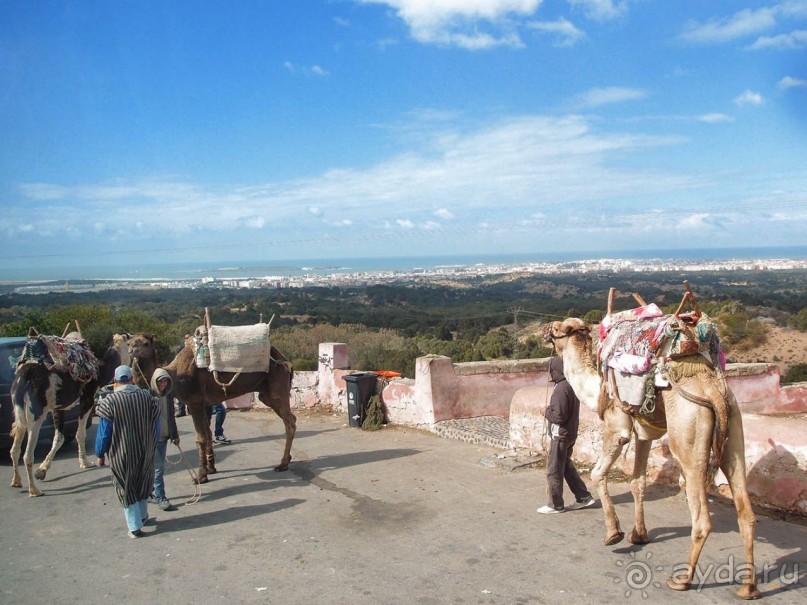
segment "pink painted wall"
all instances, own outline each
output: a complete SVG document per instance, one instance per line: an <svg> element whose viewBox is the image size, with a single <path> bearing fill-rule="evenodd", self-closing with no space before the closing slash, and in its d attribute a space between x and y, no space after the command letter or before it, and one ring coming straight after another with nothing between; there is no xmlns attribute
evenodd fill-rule
<svg viewBox="0 0 807 605"><path fill-rule="evenodd" d="M807 400L807 385L796 385L779 389L778 368L774 365L777 380L774 388L770 379L772 373L767 364L731 364L728 380L742 410L745 442L745 452L749 492L755 505L799 514L807 515L807 417L803 403ZM548 445L543 434L546 387L530 387L518 391L513 397L510 414L511 445L515 448L546 455ZM574 449L574 460L581 465L589 468L596 463L602 444L601 422L594 411L581 406L579 437ZM649 456L647 477L649 481L672 485L678 485L680 472L669 450L666 436L654 443ZM633 472L633 447L615 463L616 468L628 476ZM727 481L719 472L714 483L723 493L727 493ZM745 410L760 408L770 410L768 414L755 414ZM786 398L771 398L772 389L786 394ZM785 413L797 407L801 413ZM758 400L748 400L748 396L757 396Z"/></svg>
<svg viewBox="0 0 807 605"><path fill-rule="evenodd" d="M547 375L548 359L454 364L448 357L429 355L416 360L416 377L395 379L383 383L382 397L388 422L427 428L442 420L493 415L509 418L512 448L540 453L545 452L543 411L549 398ZM727 380L743 412L749 489L756 505L807 515L807 405L807 383L780 387L778 367L774 364L728 364ZM344 374L350 373L346 345L339 343L322 343L320 347L320 365L317 373L300 373L294 379L295 406L329 405L340 411L346 411ZM593 466L599 456L602 436L601 422L592 410L581 408L580 433L573 456L579 465ZM678 469L663 438L653 445L648 464L648 480L672 485L678 484ZM632 472L633 447L617 461L617 468L627 475ZM716 482L719 486L726 481L719 473Z"/></svg>

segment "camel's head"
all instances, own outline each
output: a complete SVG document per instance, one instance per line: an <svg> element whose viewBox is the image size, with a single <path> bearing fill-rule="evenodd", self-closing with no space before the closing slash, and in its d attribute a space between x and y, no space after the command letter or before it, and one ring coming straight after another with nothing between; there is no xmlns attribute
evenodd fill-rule
<svg viewBox="0 0 807 605"><path fill-rule="evenodd" d="M155 345L156 336L151 334L141 334L132 335L128 340L127 345L128 351L131 359L137 359L143 361L152 361L156 362L157 357Z"/></svg>
<svg viewBox="0 0 807 605"><path fill-rule="evenodd" d="M544 332L544 340L552 344L558 354L561 354L565 348L570 336L578 334L590 340L590 326L580 319L576 318L568 318L562 321L555 321L546 325Z"/></svg>

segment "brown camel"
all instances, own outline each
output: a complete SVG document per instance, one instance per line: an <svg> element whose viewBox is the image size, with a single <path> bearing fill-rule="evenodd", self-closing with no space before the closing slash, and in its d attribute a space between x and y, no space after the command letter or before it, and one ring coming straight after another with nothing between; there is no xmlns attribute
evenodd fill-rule
<svg viewBox="0 0 807 605"><path fill-rule="evenodd" d="M718 466L729 482L737 512L739 529L743 540L746 566L742 585L736 594L743 599L755 599L761 596L757 586L753 547L756 520L747 491L742 418L736 400L724 381L713 369L701 363L702 371L682 373L672 386L656 390L656 417L648 419L634 418L608 398L604 383L594 364L589 327L580 319L571 318L548 325L545 337L563 358L566 378L582 403L598 413L604 422L602 453L592 473L604 510L606 526L605 545L617 543L624 537L607 486L607 473L634 434L636 447L631 489L635 504L635 525L628 538L635 545L649 542L644 516L643 503L647 462L652 440L660 438L667 431L670 450L681 470L692 521L691 546L686 568L683 573L669 578L666 585L673 590L689 590L700 553L712 529L708 506L708 487ZM675 375L677 367L689 358L670 362L669 375Z"/></svg>
<svg viewBox="0 0 807 605"><path fill-rule="evenodd" d="M296 418L291 409L291 384L293 372L291 364L272 346L269 372L252 372L237 374L229 372L217 372L217 379L210 370L196 367L193 345L186 345L165 369L171 376L174 387L174 397L186 405L193 420L199 452L199 467L197 483L208 482L208 475L216 472L212 443L212 435L206 413L206 406L245 394L257 392L260 400L272 409L284 422L286 438L284 452L280 464L275 467L276 471L287 471L291 456L291 448L296 429Z"/></svg>
<svg viewBox="0 0 807 605"><path fill-rule="evenodd" d="M10 453L13 465L12 487L22 487L18 464L23 440L27 433L27 443L23 459L27 470L29 496L34 497L42 495L34 479L44 479L54 457L64 442L63 427L64 420L63 411L80 405L77 439L80 467L85 468L92 466L86 456L85 449L87 417L92 408L98 385L98 369L97 362L89 347L78 332L73 332L63 338L43 336L29 336L22 358L18 363L11 389L11 396L14 407L13 443ZM46 458L34 473L33 468L35 451L41 426L48 413L52 413L54 420L54 438L52 446ZM70 355L59 355L68 350Z"/></svg>
<svg viewBox="0 0 807 605"><path fill-rule="evenodd" d="M102 386L110 384L113 380L115 368L122 364L130 365L133 370L135 383L142 388L149 388L151 378L158 365L158 359L155 344L156 336L144 333L128 334L113 334L113 343L104 354L99 364L100 370L100 377L99 381Z"/></svg>

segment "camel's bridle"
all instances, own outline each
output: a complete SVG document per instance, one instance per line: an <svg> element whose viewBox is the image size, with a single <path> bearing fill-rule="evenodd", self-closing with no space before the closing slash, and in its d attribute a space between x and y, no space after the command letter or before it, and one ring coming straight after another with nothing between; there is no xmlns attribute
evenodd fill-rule
<svg viewBox="0 0 807 605"><path fill-rule="evenodd" d="M132 370L140 377L147 388L150 386L148 380L139 364L139 358L133 354L130 348L129 352L131 360L130 362Z"/></svg>

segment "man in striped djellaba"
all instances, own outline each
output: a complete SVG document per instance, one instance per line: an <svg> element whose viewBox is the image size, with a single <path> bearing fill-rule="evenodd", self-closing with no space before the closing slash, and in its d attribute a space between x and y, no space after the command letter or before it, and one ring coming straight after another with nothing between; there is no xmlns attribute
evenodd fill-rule
<svg viewBox="0 0 807 605"><path fill-rule="evenodd" d="M148 518L148 499L153 486L154 470L154 458L160 412L157 400L148 390L138 388L133 382L133 374L130 366L122 365L115 369L114 392L98 403L96 411L99 421L94 453L101 459L106 456L112 472L113 482L118 498L123 508L130 538L137 538L144 535L142 528Z"/></svg>

